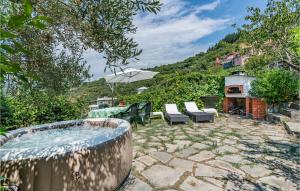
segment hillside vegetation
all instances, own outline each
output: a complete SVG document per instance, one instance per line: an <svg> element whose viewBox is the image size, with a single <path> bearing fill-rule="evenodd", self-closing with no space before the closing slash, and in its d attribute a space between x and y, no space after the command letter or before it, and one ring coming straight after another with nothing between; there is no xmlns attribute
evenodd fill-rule
<svg viewBox="0 0 300 191"><path fill-rule="evenodd" d="M239 51L239 34L234 33L226 36L226 37L214 46L209 48L206 52L202 52L192 57L187 58L183 61L172 64L146 69L159 72L153 79L126 84L116 84L116 94L119 99L123 99L128 103L144 101L149 101L153 104L154 110L163 110L163 105L166 103L177 103L181 109L184 101L196 101L201 108L202 104L199 96L216 95L222 98L223 96L224 84L224 77L230 74L234 70L239 70L242 68L234 68L226 70L219 66L215 66L215 61L216 57L221 57L227 54L235 51ZM85 83L70 92L71 99L82 100L87 104L93 103L98 97L107 96L111 96L111 91L103 78L95 81ZM143 86L149 87L150 88L141 94L137 95L136 89Z"/></svg>

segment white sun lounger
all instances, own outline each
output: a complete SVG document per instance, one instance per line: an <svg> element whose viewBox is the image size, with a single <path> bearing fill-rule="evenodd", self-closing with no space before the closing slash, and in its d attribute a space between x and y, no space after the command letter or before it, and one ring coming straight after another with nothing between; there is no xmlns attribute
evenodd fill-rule
<svg viewBox="0 0 300 191"><path fill-rule="evenodd" d="M169 121L171 125L175 122L180 122L187 123L189 118L187 117L189 116L184 115L180 112L179 112L177 107L176 104L165 104L165 110L166 110L165 114L165 118Z"/></svg>
<svg viewBox="0 0 300 191"><path fill-rule="evenodd" d="M214 117L213 114L201 111L202 110L199 110L195 102L185 102L186 114L190 117L191 117L194 122L201 122L208 121L212 122L214 121Z"/></svg>

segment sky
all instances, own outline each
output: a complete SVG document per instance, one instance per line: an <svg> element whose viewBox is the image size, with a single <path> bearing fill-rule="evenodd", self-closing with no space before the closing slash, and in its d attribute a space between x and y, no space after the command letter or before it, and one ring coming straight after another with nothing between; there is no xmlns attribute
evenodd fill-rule
<svg viewBox="0 0 300 191"><path fill-rule="evenodd" d="M139 44L139 48L143 50L137 62L132 63L126 67L141 68L148 68L167 64L171 64L183 60L200 52L206 51L209 47L213 45L230 33L234 32L236 29L232 27L233 23L240 27L245 22L244 18L247 14L247 7L258 7L263 9L266 4L266 0L160 0L163 5L160 12L157 15L153 14L138 14L134 19L134 23L138 28L136 34L133 34L133 39ZM90 80L96 80L110 73L109 71L104 72L105 62L103 55L92 50L87 50L84 54L87 64L91 66L90 72L93 76Z"/></svg>

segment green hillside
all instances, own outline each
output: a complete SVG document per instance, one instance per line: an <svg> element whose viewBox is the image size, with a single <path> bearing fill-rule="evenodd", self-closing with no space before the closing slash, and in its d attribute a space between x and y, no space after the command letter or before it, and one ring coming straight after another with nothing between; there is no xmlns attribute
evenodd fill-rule
<svg viewBox="0 0 300 191"><path fill-rule="evenodd" d="M164 103L169 102L176 102L181 107L183 102L181 101L192 100L198 101L199 106L203 105L199 99L200 96L209 95L218 95L223 98L223 93L224 77L233 71L239 68L234 68L229 70L225 70L219 66L214 65L216 57L221 57L227 54L235 51L239 51L239 35L234 33L226 36L226 37L214 46L209 48L206 52L202 52L194 56L173 64L165 65L147 69L159 72L160 73L150 80L140 81L128 84L117 84L117 97L126 100L127 102L144 101L150 101L154 104L154 109L161 110ZM87 104L93 103L98 97L107 96L111 96L111 91L103 78L98 80L84 83L79 87L72 90L70 94L73 99L81 99ZM136 94L136 89L143 86L149 87L149 89L143 93L139 95Z"/></svg>

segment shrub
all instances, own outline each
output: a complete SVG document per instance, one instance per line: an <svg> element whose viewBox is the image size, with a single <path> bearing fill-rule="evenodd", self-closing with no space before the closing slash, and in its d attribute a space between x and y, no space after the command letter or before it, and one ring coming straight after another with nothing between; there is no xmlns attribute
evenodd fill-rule
<svg viewBox="0 0 300 191"><path fill-rule="evenodd" d="M299 76L295 73L290 71L275 69L273 69L259 75L258 75L256 80L252 82L252 89L250 93L254 96L256 96L262 98L269 104L277 104L279 103L293 101L298 95L299 97Z"/></svg>
<svg viewBox="0 0 300 191"><path fill-rule="evenodd" d="M176 103L181 111L184 109L184 102L189 101L195 101L200 109L204 106L200 98L201 96L214 95L221 97L223 97L224 83L224 77L211 75L212 76L204 76L200 73L191 73L188 75L178 75L178 74L173 77L165 78L159 83L147 90L141 94L130 95L128 96L123 96L123 99L130 103L146 101L150 101L152 103L154 111L164 111L164 104L169 103Z"/></svg>
<svg viewBox="0 0 300 191"><path fill-rule="evenodd" d="M2 96L3 98L1 102L0 112L1 116L1 127L7 127L12 128L28 126L29 125L46 123L50 122L68 120L81 118L84 114L83 108L83 104L79 102L71 102L66 96L62 95L50 95L45 92L37 92L27 93L23 92L17 95Z"/></svg>

